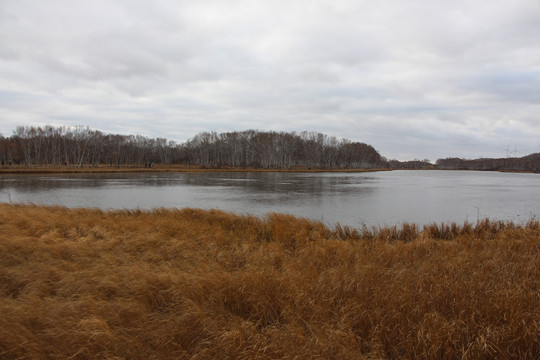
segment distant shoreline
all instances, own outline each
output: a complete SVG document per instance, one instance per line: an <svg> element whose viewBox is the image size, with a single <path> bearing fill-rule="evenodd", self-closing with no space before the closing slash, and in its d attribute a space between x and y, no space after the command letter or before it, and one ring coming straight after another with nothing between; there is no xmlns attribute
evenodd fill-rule
<svg viewBox="0 0 540 360"><path fill-rule="evenodd" d="M252 167L231 167L213 168L179 165L157 165L151 168L140 166L130 166L112 167L108 166L90 167L50 166L52 167L40 166L8 166L0 167L0 174L66 174L89 173L157 173L180 172L234 172L238 173L253 172L272 172L295 173L359 173L370 172L393 171L430 170L441 171L473 171L492 172L515 173L523 173L540 174L538 171L513 170L494 170L463 169L411 168L407 168L391 169L387 168L367 169L334 169L314 168L298 167L283 169L251 168Z"/></svg>
<svg viewBox="0 0 540 360"><path fill-rule="evenodd" d="M401 168L399 169L389 169L392 171L398 171L402 170L407 171L412 171L416 170L423 171L431 171L429 170L436 171L465 171L488 172L492 172L513 173L523 173L540 174L540 171L524 170L509 170L499 169L501 170L495 169L450 169L428 168L422 168L418 169L412 168Z"/></svg>
<svg viewBox="0 0 540 360"><path fill-rule="evenodd" d="M285 169L240 168L240 167L231 168L227 167L219 168L190 167L174 165L170 166L160 165L156 165L155 167L149 168L142 166L132 166L110 167L106 166L98 167L67 167L63 166L51 167L37 167L15 166L0 168L0 174L61 174L84 173L155 173L178 172L276 172L299 173L321 173L325 172L348 173L367 172L390 171L393 169L336 169L306 168L302 167Z"/></svg>

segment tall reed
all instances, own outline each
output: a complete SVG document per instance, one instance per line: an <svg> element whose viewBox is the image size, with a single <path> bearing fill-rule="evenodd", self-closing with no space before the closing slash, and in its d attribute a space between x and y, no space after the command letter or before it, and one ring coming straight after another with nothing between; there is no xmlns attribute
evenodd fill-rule
<svg viewBox="0 0 540 360"><path fill-rule="evenodd" d="M217 211L161 209L150 211L114 211L0 204L0 359L92 359L96 358L133 359L333 358L346 359L540 359L540 224L535 220L523 225L486 221L475 224L434 224L421 228L413 224L377 229L328 228L320 223L281 214L270 214L263 219Z"/></svg>

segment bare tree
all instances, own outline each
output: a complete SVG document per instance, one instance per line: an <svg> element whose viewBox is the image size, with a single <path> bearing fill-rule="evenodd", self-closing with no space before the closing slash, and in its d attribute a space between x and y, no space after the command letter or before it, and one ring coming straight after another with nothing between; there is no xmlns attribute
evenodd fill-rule
<svg viewBox="0 0 540 360"><path fill-rule="evenodd" d="M104 134L86 127L23 127L19 126L10 138L1 137L0 155L5 163L13 161L21 162L28 166L36 164L50 166L68 165L81 167L87 164L93 166L108 165L117 167L128 164L140 165L155 162L166 164L173 163L211 167L236 167L273 168L279 169L295 167L338 168L350 168L357 167L368 168L384 166L385 160L374 148L366 144L341 140L319 133L311 132L293 133L251 130L224 133L208 132L199 133L184 144L177 144L173 141L162 138L152 139L139 135L124 135Z"/></svg>

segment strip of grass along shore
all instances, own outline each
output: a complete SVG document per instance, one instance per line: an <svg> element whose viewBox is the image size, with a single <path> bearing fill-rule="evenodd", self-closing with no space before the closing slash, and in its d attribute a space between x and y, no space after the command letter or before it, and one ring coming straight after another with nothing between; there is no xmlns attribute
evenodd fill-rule
<svg viewBox="0 0 540 360"><path fill-rule="evenodd" d="M146 167L142 165L123 165L118 167L112 166L85 166L81 167L77 166L19 166L14 165L8 166L0 167L0 174L48 174L71 173L126 173L149 172L308 172L312 173L323 172L362 172L389 171L392 169L377 169L317 168L297 167L278 169L259 168L247 167L207 167L176 165L157 165L150 167Z"/></svg>
<svg viewBox="0 0 540 360"><path fill-rule="evenodd" d="M0 204L0 359L277 359L540 359L540 225L537 220L520 225L485 220L476 224L436 224L420 228L414 225L374 229L329 228L320 223L273 213L264 218L235 215L219 211L160 209L149 211L114 211Z"/></svg>

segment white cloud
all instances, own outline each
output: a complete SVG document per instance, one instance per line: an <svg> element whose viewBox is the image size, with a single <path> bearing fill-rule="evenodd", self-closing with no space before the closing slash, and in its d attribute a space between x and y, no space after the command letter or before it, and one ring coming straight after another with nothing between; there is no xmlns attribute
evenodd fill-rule
<svg viewBox="0 0 540 360"><path fill-rule="evenodd" d="M403 159L454 156L503 156L507 143L515 143L526 152L539 152L540 62L540 3L533 1L465 1L389 0L374 2L345 0L203 1L52 1L6 0L0 2L0 132L8 136L17 125L86 125L99 130L184 140L200 132L250 129L295 131L312 130L373 144L384 156Z"/></svg>

